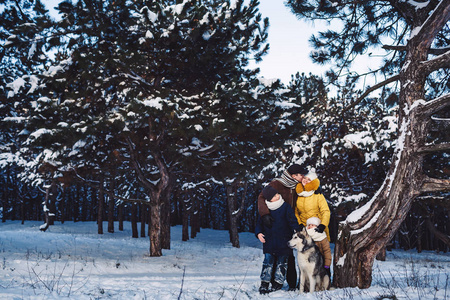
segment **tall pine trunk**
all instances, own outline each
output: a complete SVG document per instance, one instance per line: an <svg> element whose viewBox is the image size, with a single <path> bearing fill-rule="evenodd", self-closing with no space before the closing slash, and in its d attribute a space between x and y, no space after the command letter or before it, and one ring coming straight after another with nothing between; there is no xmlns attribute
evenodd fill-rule
<svg viewBox="0 0 450 300"><path fill-rule="evenodd" d="M103 224L104 204L104 178L102 174L100 176L98 202L97 220L98 234L103 234Z"/></svg>
<svg viewBox="0 0 450 300"><path fill-rule="evenodd" d="M108 202L108 232L110 233L114 233L114 216L115 200L113 197L109 196L108 197L109 201ZM111 190L114 191L115 189L115 176L112 176L111 186Z"/></svg>
<svg viewBox="0 0 450 300"><path fill-rule="evenodd" d="M147 206L141 203L139 205L140 218L141 226L141 231L140 236L142 237L146 237L146 228L147 212Z"/></svg>
<svg viewBox="0 0 450 300"><path fill-rule="evenodd" d="M243 193L241 198L240 207L237 198L239 183L240 182L236 181L231 185L226 185L227 199L228 223L229 229L230 241L233 247L240 248L239 236L238 231L239 219L241 216L244 209L245 200L248 184L245 182L244 187Z"/></svg>
<svg viewBox="0 0 450 300"><path fill-rule="evenodd" d="M372 270L374 259L393 237L406 217L415 198L422 193L449 189L450 181L431 178L425 175L422 168L424 154L436 151L448 149L448 145L426 145L426 139L432 114L450 105L450 97L446 95L427 102L423 101L425 93L424 89L426 77L433 71L440 68L439 61L427 61L428 51L436 34L448 21L450 17L450 1L444 0L436 9L406 46L406 55L405 64L400 74L399 121L398 145L395 151L387 177L382 186L371 200L365 205L348 216L339 226L340 236L336 244L334 256L334 283L336 287L353 287L366 288L370 287L372 279Z"/></svg>
<svg viewBox="0 0 450 300"><path fill-rule="evenodd" d="M150 231L149 235L150 241L150 256L162 256L161 232L161 206L156 201L150 205Z"/></svg>
<svg viewBox="0 0 450 300"><path fill-rule="evenodd" d="M132 234L132 238L138 238L139 236L138 232L137 219L137 205L136 203L132 203L131 206L131 220Z"/></svg>

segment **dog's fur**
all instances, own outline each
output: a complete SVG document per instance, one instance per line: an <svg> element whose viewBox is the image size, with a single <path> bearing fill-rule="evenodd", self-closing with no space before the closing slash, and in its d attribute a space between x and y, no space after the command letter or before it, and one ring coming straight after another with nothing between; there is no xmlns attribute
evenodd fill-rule
<svg viewBox="0 0 450 300"><path fill-rule="evenodd" d="M309 280L309 291L312 291L329 289L330 283L330 279L324 267L324 259L318 248L313 240L308 234L305 228L303 230L294 234L292 238L288 243L289 247L297 250L297 261L300 271L300 292L303 292L305 288L305 282Z"/></svg>

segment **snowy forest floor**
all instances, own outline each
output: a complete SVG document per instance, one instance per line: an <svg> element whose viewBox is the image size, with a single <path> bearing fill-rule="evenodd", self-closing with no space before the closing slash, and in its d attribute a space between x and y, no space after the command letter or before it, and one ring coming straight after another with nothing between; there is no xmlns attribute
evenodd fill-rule
<svg viewBox="0 0 450 300"><path fill-rule="evenodd" d="M163 250L163 257L149 257L149 238L131 238L131 223L125 222L123 231L98 235L96 222L57 223L45 232L38 231L42 222L26 221L23 226L20 221L8 221L0 224L0 299L199 299L450 299L450 253L443 253L394 250L388 252L386 261L374 263L372 287L368 289L348 288L301 295L297 292L287 291L286 283L282 290L266 295L259 295L260 274L263 258L261 245L252 233L240 233L241 248L233 248L229 242L228 232L203 228L196 238L185 242L181 242L181 226L172 227L171 250Z"/></svg>

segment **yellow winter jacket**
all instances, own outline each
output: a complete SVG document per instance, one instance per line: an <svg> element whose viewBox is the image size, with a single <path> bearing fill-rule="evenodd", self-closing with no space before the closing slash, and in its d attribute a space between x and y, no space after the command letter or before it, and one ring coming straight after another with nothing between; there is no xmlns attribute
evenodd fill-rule
<svg viewBox="0 0 450 300"><path fill-rule="evenodd" d="M306 220L312 217L317 217L321 220L321 224L325 225L326 227L325 231L327 235L327 239L330 241L329 227L330 217L330 211L329 207L325 198L322 194L313 194L308 197L299 196L296 201L295 214L298 220L299 224L306 226ZM314 191L319 187L320 183L319 179L315 179L304 186L300 183L296 186L296 192L299 194L305 191L309 192Z"/></svg>

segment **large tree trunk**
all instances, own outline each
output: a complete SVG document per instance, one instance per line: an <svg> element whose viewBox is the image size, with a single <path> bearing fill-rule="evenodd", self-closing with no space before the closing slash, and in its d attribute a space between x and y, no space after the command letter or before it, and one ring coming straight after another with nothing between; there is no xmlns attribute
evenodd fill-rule
<svg viewBox="0 0 450 300"><path fill-rule="evenodd" d="M237 198L238 186L240 185L236 182L232 183L234 184L226 186L227 196L227 205L229 221L228 224L229 227L230 241L233 247L240 248L238 229L239 219L244 209L244 206L247 189L248 184L245 182L243 194L241 198L240 208Z"/></svg>
<svg viewBox="0 0 450 300"><path fill-rule="evenodd" d="M113 197L109 196L108 197L109 201L108 202L108 229L107 229L109 233L114 233L114 216L115 200ZM112 176L111 187L111 191L114 191L115 189L115 176Z"/></svg>
<svg viewBox="0 0 450 300"><path fill-rule="evenodd" d="M131 206L131 220L132 234L132 238L138 238L139 236L138 232L137 219L137 205L136 203L132 203Z"/></svg>
<svg viewBox="0 0 450 300"><path fill-rule="evenodd" d="M54 225L55 212L54 205L50 204L55 201L56 201L56 193L57 189L56 182L52 181L51 185L46 187L46 193L45 197L43 211L44 209L44 216L45 224L40 227L40 230L45 232L49 227L50 225Z"/></svg>
<svg viewBox="0 0 450 300"><path fill-rule="evenodd" d="M141 203L139 205L140 218L141 226L141 231L140 236L142 237L146 237L146 223L147 215L146 210L147 212L147 206Z"/></svg>
<svg viewBox="0 0 450 300"><path fill-rule="evenodd" d="M159 204L160 203L152 203L150 206L150 219L151 225L150 227L151 229L149 234L150 238L150 256L162 256L161 233L161 208Z"/></svg>
<svg viewBox="0 0 450 300"><path fill-rule="evenodd" d="M450 17L450 1L445 0L436 9L423 25L418 33L408 41L405 64L400 74L400 84L401 88L399 100L399 133L398 144L386 179L382 186L372 199L365 205L348 216L345 222L341 223L339 227L340 237L336 244L334 256L334 283L336 287L353 287L366 288L370 287L372 279L372 268L375 256L380 252L393 237L408 214L413 200L423 192L437 191L449 188L450 180L439 180L427 177L422 170L423 154L433 151L448 149L448 145L438 145L426 146L427 131L431 115L437 111L449 105L449 95L427 102L423 101L425 80L428 74L439 68L438 61L430 61L426 65L428 50L437 32L446 24Z"/></svg>
<svg viewBox="0 0 450 300"><path fill-rule="evenodd" d="M161 237L162 241L161 241L163 249L170 249L170 243L171 239L170 226L171 204L170 200L174 184L174 180L173 176L169 176L169 181L167 186L166 186L162 195L163 199L162 200L162 204L161 211L162 215L161 222Z"/></svg>
<svg viewBox="0 0 450 300"><path fill-rule="evenodd" d="M191 193L189 190L188 192L182 193L179 197L180 205L182 208L182 241L186 241L189 240L189 219L191 211L191 203L190 201L191 197Z"/></svg>
<svg viewBox="0 0 450 300"><path fill-rule="evenodd" d="M159 143L164 135L157 137L152 133L152 121L149 117L150 130L149 135L149 140L154 142L151 147L152 158L158 169L159 177L156 184L148 179L154 176L148 176L145 169L141 167L142 162L139 161L138 156L139 149L137 149L130 136L125 137L130 153L130 162L137 175L137 178L149 193L150 219L149 227L150 249L150 256L161 256L163 244L161 237L162 223L165 219L162 215L163 208L162 207L165 203L165 198L168 198L166 194L170 184L170 173L161 152L159 148Z"/></svg>
<svg viewBox="0 0 450 300"><path fill-rule="evenodd" d="M104 204L104 179L103 175L100 175L99 190L98 199L98 203L97 220L98 234L103 234L103 224Z"/></svg>

